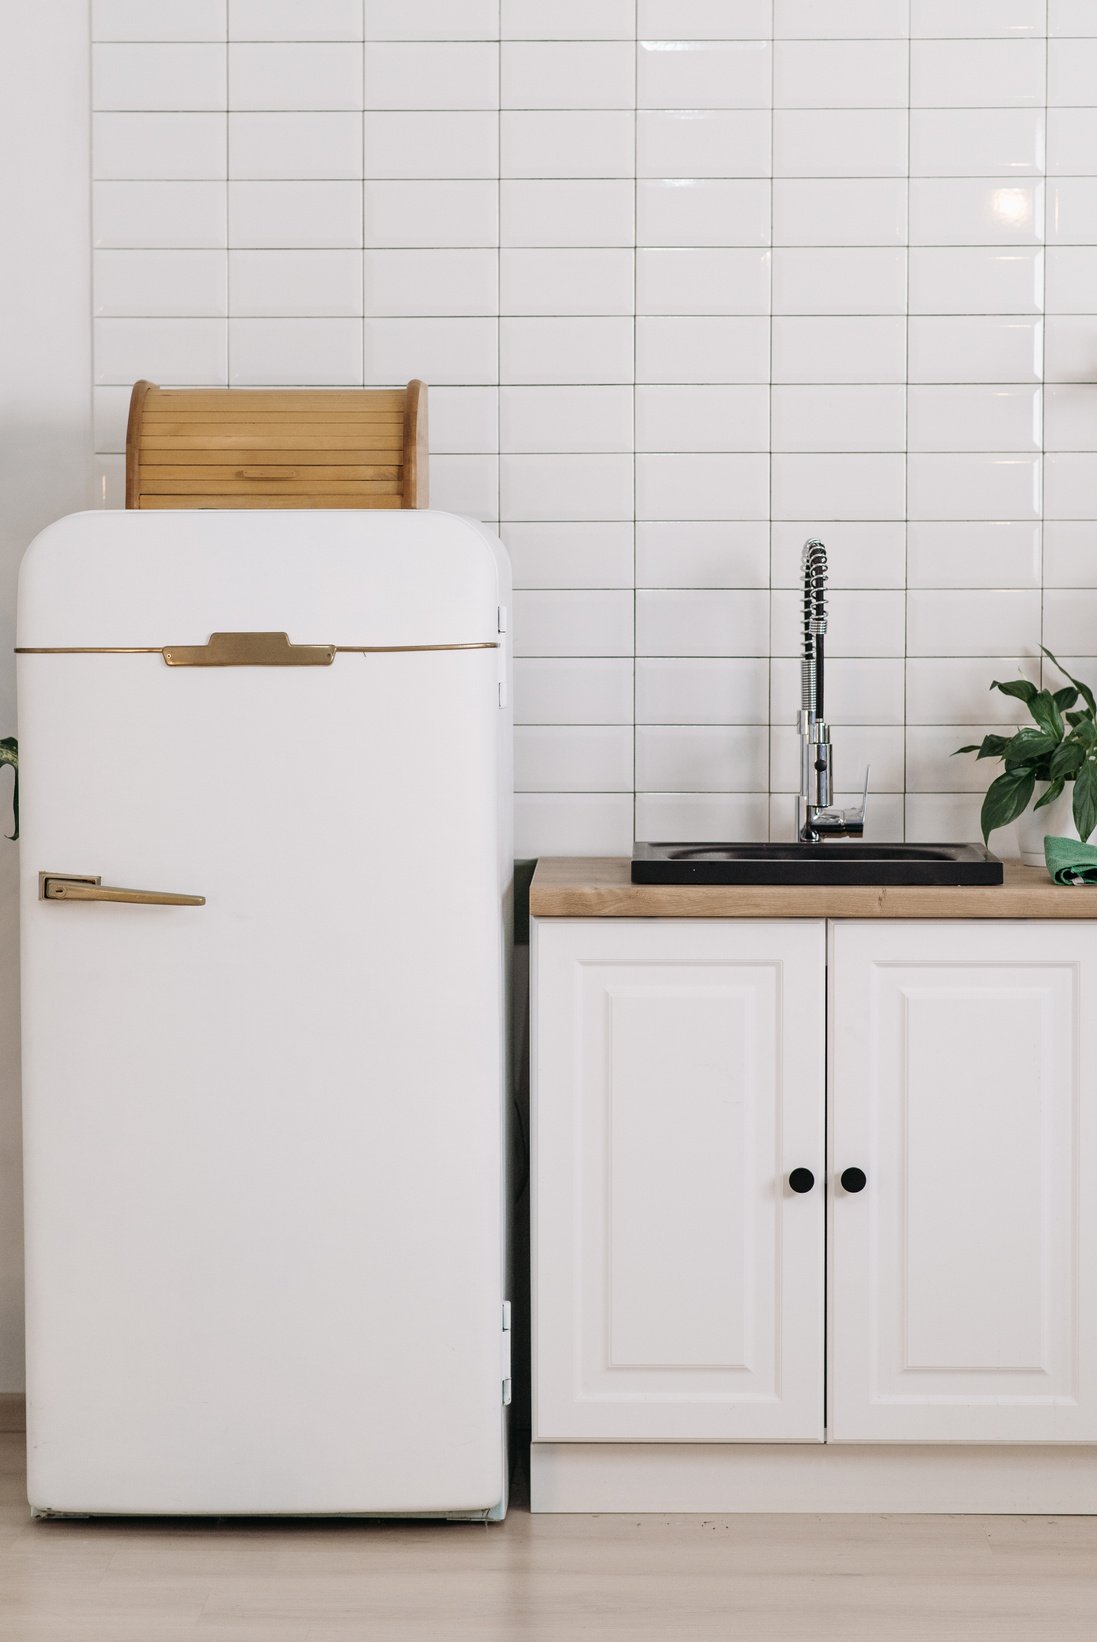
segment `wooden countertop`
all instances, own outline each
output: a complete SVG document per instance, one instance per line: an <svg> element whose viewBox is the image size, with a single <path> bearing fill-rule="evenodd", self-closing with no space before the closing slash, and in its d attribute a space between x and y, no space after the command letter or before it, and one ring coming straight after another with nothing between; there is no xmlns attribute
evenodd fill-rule
<svg viewBox="0 0 1097 1642"><path fill-rule="evenodd" d="M530 915L544 918L640 917L969 919L1097 919L1097 888L1054 886L1045 870L1007 861L1002 886L775 886L633 885L630 880L630 860L619 858L540 858L530 890Z"/></svg>

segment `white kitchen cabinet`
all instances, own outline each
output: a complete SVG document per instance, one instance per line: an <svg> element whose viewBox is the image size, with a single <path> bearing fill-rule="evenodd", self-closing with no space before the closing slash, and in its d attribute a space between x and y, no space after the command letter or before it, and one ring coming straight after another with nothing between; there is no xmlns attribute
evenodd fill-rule
<svg viewBox="0 0 1097 1642"><path fill-rule="evenodd" d="M1081 923L861 922L830 925L830 1199L828 1329L828 1442L1097 1442L1097 1069L1083 1029L1097 1017L1097 929ZM839 1177L850 1166L864 1171L866 1186L845 1193Z"/></svg>
<svg viewBox="0 0 1097 1642"><path fill-rule="evenodd" d="M534 921L534 1436L540 1441L823 1441L825 926L821 920L773 922L571 919ZM794 1168L814 1172L815 1188L797 1193L787 1183Z"/></svg>
<svg viewBox="0 0 1097 1642"><path fill-rule="evenodd" d="M562 1475L568 1447L585 1468L571 1498L612 1499L585 1481L600 1443L641 1466L634 1444L722 1444L834 1444L838 1490L859 1509L884 1508L859 1491L858 1475L932 1479L958 1444L1029 1445L1050 1499L1077 1499L1049 1452L1055 1445L1097 1443L1097 1073L1082 1041L1085 1022L1097 1018L1097 924L1084 920L832 920L810 919L534 918L534 1435L545 1477ZM963 1455L957 1453L938 1507L964 1496ZM799 1196L787 1186L792 1168L813 1169L815 1188ZM929 1473L896 1457L922 1444ZM862 1170L863 1189L843 1190L841 1175Z"/></svg>

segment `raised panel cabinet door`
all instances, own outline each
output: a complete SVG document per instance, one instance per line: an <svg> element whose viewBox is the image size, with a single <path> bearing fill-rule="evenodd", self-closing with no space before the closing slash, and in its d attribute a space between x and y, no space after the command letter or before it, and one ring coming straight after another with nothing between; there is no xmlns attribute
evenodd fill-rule
<svg viewBox="0 0 1097 1642"><path fill-rule="evenodd" d="M533 940L534 1437L545 1441L822 1440L824 1223L823 1186L825 929L823 923L607 920L534 920ZM814 1187L793 1191L787 1178L796 1168L814 1173Z"/></svg>
<svg viewBox="0 0 1097 1642"><path fill-rule="evenodd" d="M1097 1014L1097 928L1071 923L862 922L831 926L831 1013L828 1441L1097 1442L1097 1076L1082 1030ZM865 1175L862 1189L844 1190L840 1176L852 1168Z"/></svg>

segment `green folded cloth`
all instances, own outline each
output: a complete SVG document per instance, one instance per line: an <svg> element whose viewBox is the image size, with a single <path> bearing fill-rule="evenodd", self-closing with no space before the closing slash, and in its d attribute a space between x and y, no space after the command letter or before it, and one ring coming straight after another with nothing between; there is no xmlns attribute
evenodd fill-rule
<svg viewBox="0 0 1097 1642"><path fill-rule="evenodd" d="M1054 883L1066 886L1097 886L1097 846L1062 837L1046 836L1044 842L1046 866Z"/></svg>

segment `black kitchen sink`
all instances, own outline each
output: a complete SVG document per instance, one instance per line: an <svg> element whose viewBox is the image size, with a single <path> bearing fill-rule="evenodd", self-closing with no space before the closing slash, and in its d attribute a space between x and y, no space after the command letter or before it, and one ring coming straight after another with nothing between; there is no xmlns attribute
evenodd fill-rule
<svg viewBox="0 0 1097 1642"><path fill-rule="evenodd" d="M632 882L643 884L861 885L1000 885L1003 881L1003 863L982 845L966 843L872 843L859 840L829 840L821 842L747 843L636 843L631 868Z"/></svg>

